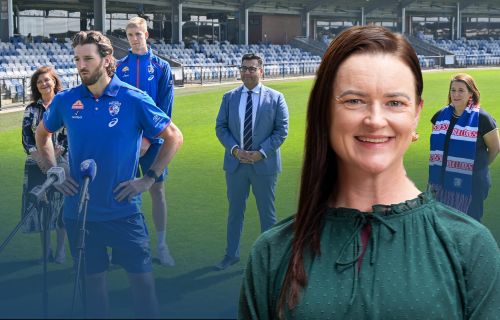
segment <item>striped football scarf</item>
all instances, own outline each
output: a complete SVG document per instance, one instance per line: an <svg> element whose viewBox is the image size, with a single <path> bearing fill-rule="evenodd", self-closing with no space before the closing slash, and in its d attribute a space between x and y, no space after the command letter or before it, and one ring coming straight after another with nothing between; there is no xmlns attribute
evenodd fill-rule
<svg viewBox="0 0 500 320"><path fill-rule="evenodd" d="M478 132L479 116L479 105L475 105L471 103L465 109L453 128L448 147L448 152L446 163L443 163L443 151L445 143L445 138L450 124L450 120L453 116L454 108L451 104L445 107L439 114L433 128L430 140L429 181L429 189L433 191L437 200L466 213L471 202L472 198L472 179L476 149L476 144Z"/></svg>

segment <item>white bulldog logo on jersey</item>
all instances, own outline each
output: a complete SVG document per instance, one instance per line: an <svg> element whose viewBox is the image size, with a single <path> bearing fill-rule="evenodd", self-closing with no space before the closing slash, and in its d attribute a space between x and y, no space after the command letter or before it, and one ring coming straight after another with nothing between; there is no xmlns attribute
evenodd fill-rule
<svg viewBox="0 0 500 320"><path fill-rule="evenodd" d="M128 77L129 75L129 68L128 66L124 66L126 67L122 68L122 77Z"/></svg>
<svg viewBox="0 0 500 320"><path fill-rule="evenodd" d="M110 116L115 116L119 113L121 104L119 101L111 101L109 104L109 112Z"/></svg>
<svg viewBox="0 0 500 320"><path fill-rule="evenodd" d="M147 80L150 81L154 79L154 70L153 65L149 64L147 70L148 68L148 73L150 74Z"/></svg>

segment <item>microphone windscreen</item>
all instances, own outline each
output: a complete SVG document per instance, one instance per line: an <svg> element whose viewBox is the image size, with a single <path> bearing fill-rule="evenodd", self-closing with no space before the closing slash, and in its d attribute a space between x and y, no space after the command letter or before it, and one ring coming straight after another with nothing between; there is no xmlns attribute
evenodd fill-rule
<svg viewBox="0 0 500 320"><path fill-rule="evenodd" d="M80 169L80 174L82 178L86 177L90 178L90 182L92 182L96 175L97 167L96 162L92 159L88 159L81 162Z"/></svg>
<svg viewBox="0 0 500 320"><path fill-rule="evenodd" d="M59 185L63 183L65 179L65 172L64 168L56 166L52 167L47 171L47 174L48 178L52 178L51 177L55 179L53 183L55 184L53 185Z"/></svg>

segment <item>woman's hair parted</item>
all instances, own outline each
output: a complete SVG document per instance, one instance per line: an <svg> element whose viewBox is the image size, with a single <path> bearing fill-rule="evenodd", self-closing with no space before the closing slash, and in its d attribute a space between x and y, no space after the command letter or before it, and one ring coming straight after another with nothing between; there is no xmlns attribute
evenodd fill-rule
<svg viewBox="0 0 500 320"><path fill-rule="evenodd" d="M47 74L51 77L54 82L54 94L55 94L63 89L62 82L55 71L53 67L49 66L41 66L33 73L30 80L31 92L31 98L33 102L38 101L42 96L37 86L38 78L43 74Z"/></svg>
<svg viewBox="0 0 500 320"><path fill-rule="evenodd" d="M116 62L113 56L113 47L110 40L100 32L91 30L92 31L81 31L76 34L75 35L72 42L72 47L74 48L79 45L91 44L95 44L97 46L98 52L101 58L105 57L110 56L110 62L106 69L108 76L111 77L115 74L116 68Z"/></svg>
<svg viewBox="0 0 500 320"><path fill-rule="evenodd" d="M304 267L304 250L310 250L313 255L320 255L320 236L322 225L322 217L327 207L329 197L338 187L337 157L329 142L330 111L333 95L333 87L339 67L349 57L356 54L388 54L397 57L410 68L414 76L415 84L416 102L420 104L423 87L423 81L419 61L414 50L408 41L401 35L379 26L356 26L345 30L334 39L325 53L318 70L315 83L309 97L307 112L304 156L301 177L298 207L294 224L294 232L291 255L277 305L277 311L280 318L284 317L285 307L292 309L298 304L301 289L307 285L307 278Z"/></svg>
<svg viewBox="0 0 500 320"><path fill-rule="evenodd" d="M448 94L448 104L452 103L451 102L451 87L454 81L455 82L460 82L464 83L467 87L469 92L472 93L472 100L475 105L479 105L480 101L480 92L473 77L468 74L464 73L460 73L456 75L450 80L450 82Z"/></svg>

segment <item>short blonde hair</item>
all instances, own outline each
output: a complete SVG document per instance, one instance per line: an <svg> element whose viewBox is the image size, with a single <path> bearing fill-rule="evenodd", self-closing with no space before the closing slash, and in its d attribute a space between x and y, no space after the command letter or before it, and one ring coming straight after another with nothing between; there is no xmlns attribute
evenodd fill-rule
<svg viewBox="0 0 500 320"><path fill-rule="evenodd" d="M130 28L136 27L141 29L142 31L147 32L147 23L145 19L141 17L137 16L138 17L131 18L128 22L126 26L126 30L128 30Z"/></svg>

